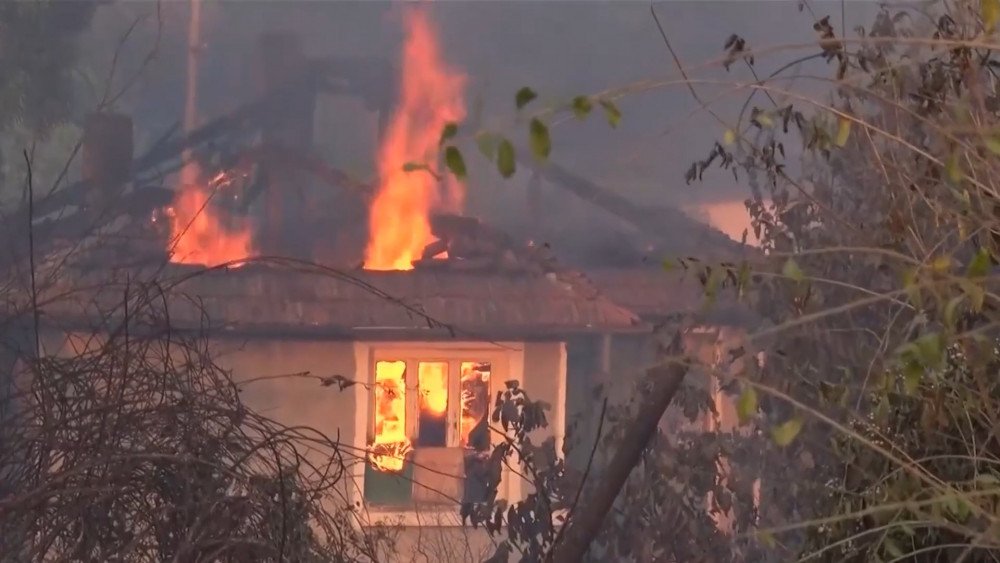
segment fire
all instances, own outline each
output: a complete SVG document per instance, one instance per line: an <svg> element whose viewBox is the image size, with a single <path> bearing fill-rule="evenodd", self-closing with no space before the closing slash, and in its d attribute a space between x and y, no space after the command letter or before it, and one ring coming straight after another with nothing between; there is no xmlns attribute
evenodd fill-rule
<svg viewBox="0 0 1000 563"><path fill-rule="evenodd" d="M491 369L489 364L470 362L462 362L461 369L462 405L460 427L460 444L464 447L474 447L471 433L483 420L488 415L489 401L489 381Z"/></svg>
<svg viewBox="0 0 1000 563"><path fill-rule="evenodd" d="M465 117L464 92L466 76L445 66L431 25L423 11L415 10L406 13L400 100L378 152L378 164L380 184L370 210L370 234L365 257L365 268L375 270L412 270L413 261L420 258L426 246L434 241L428 217L432 210L457 211L461 205L462 187L450 179L443 192L440 187L437 163L441 131L447 123L459 121ZM427 163L431 170L404 171L404 164L413 163Z"/></svg>
<svg viewBox="0 0 1000 563"><path fill-rule="evenodd" d="M410 440L407 436L405 425L406 419L405 380L406 363L402 361L381 361L376 363L375 378L375 434L369 457L370 463L377 469L383 471L401 471L404 466L404 458L411 448Z"/></svg>
<svg viewBox="0 0 1000 563"><path fill-rule="evenodd" d="M434 416L444 416L447 410L448 400L447 371L448 363L430 363L422 362L419 366L419 387L421 395L421 413L426 412Z"/></svg>
<svg viewBox="0 0 1000 563"><path fill-rule="evenodd" d="M192 182L181 185L171 207L167 209L171 229L170 244L172 262L213 266L246 258L252 253L252 238L249 226L241 222L233 222L233 227L227 226L211 202L231 179L223 172L206 182L196 166L192 164L182 176Z"/></svg>

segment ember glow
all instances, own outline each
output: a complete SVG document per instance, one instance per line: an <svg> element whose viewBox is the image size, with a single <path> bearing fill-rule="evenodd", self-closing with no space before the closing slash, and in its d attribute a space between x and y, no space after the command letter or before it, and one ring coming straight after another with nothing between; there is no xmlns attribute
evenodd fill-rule
<svg viewBox="0 0 1000 563"><path fill-rule="evenodd" d="M438 416L444 416L447 410L448 399L447 374L448 363L434 363L420 362L418 378L421 397L421 411Z"/></svg>
<svg viewBox="0 0 1000 563"><path fill-rule="evenodd" d="M236 220L227 224L212 204L219 194L232 180L226 173L220 173L210 179L205 179L202 171L192 160L191 151L185 150L181 158L186 163L180 171L177 192L172 205L165 210L170 222L170 238L168 244L171 262L214 266L246 258L252 251L250 226ZM184 125L184 131L190 133L198 124L197 106L199 57L201 42L201 0L192 0L188 32L188 51Z"/></svg>
<svg viewBox="0 0 1000 563"><path fill-rule="evenodd" d="M405 455L411 450L411 444L405 429L406 417L405 384L406 363L402 361L380 361L376 363L375 378L375 397L374 438L369 456L369 460L373 467L381 471L403 471Z"/></svg>
<svg viewBox="0 0 1000 563"><path fill-rule="evenodd" d="M403 171L406 163L421 163L438 172L439 142L442 130L447 123L459 121L465 117L464 92L466 76L445 66L431 25L423 11L416 9L405 13L406 38L403 53L400 100L378 152L379 188L371 206L369 220L370 234L365 256L365 268L373 270L408 270L413 268L413 262L421 257L425 247L435 240L431 232L429 215L433 210L458 211L462 204L463 188L449 176L443 189L438 178L444 175L426 170Z"/></svg>
<svg viewBox="0 0 1000 563"><path fill-rule="evenodd" d="M462 404L460 425L460 446L468 448L482 447L470 433L487 418L490 398L489 393L489 383L491 368L490 363L462 362L461 369Z"/></svg>
<svg viewBox="0 0 1000 563"><path fill-rule="evenodd" d="M231 179L225 174L219 174L209 180L204 179L193 163L182 177L194 181L180 186L172 204L167 210L171 228L170 244L171 262L214 266L247 258L252 253L252 239L250 227L242 220L235 219L227 224L222 216L212 204L212 200L219 197Z"/></svg>
<svg viewBox="0 0 1000 563"><path fill-rule="evenodd" d="M447 446L448 432L448 407L449 399L448 376L448 364L444 362L420 362L418 369L418 384L420 396L419 406L417 444L424 447L442 447Z"/></svg>

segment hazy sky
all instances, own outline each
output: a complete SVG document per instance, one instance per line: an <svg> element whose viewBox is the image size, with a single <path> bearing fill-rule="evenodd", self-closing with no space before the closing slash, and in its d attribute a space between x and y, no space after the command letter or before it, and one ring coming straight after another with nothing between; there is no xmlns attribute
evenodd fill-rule
<svg viewBox="0 0 1000 563"><path fill-rule="evenodd" d="M448 62L469 74L469 102L481 96L486 115L506 124L514 117L513 93L525 84L540 92L539 103L617 87L647 78L680 78L645 2L483 1L428 1ZM625 98L619 103L624 114L621 127L612 131L600 118L584 124L571 121L554 128L553 159L635 198L652 204L673 205L742 197L746 192L726 174L713 174L700 186L684 186L683 174L692 161L703 156L725 128L697 105L687 88L679 85ZM220 3L206 0L204 72L201 87L203 112L213 115L233 109L247 96L247 64L262 30L290 30L299 36L311 56L353 56L397 62L402 38L398 5L383 2L297 1L236 1ZM653 4L670 40L695 79L736 81L752 78L739 64L728 74L706 63L719 59L728 35L739 33L755 48L813 42L813 18L830 15L839 35L843 7L848 28L869 23L879 8L874 2L812 2L802 11L794 1L658 2ZM142 128L166 127L182 113L186 3L165 1L161 6L164 33L155 62L127 102ZM370 122L350 104L329 100L320 103L316 141L337 164L356 171L370 167ZM154 10L153 3L125 2L104 10L94 29L104 37L92 41L95 56L113 44L111 29L124 27L133 15ZM731 87L698 85L699 94L727 118L733 116L747 94L734 95ZM758 74L765 75L784 63L819 49L811 47L757 57ZM490 201L503 186L473 161L473 176L486 175L471 188ZM130 55L130 64L136 64L155 26L147 19ZM820 63L798 69L799 74L829 77L833 70ZM826 86L803 77L792 84L796 90L817 90ZM511 130L523 136L524 128Z"/></svg>

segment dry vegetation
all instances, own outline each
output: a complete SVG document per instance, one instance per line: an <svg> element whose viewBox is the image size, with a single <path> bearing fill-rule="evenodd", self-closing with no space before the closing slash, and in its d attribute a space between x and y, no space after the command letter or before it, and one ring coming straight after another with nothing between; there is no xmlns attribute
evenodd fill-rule
<svg viewBox="0 0 1000 563"><path fill-rule="evenodd" d="M764 319L730 359L766 353L766 362L743 362L743 371L719 373L749 432L654 436L629 469L599 533L583 537L561 534L561 518L582 519L610 474L602 468L580 472L558 461L551 444L530 444L530 431L546 422L525 394L507 393L515 408L499 410L518 437L498 452L495 463L521 463L537 492L513 508L501 503L475 512L502 541L497 554L518 553L524 562L551 558L566 541L585 541L594 560L677 561L991 561L1000 559L1000 395L998 380L996 263L1000 263L1000 99L996 55L1000 2L987 0L885 9L870 27L846 35L827 14L811 13L819 43L755 50L736 35L726 42L727 54L711 65L741 68L752 76L727 84L743 108L737 121L720 118L719 141L706 160L693 164L689 181L720 165L752 187L747 203L766 256L739 264L707 264L687 259L667 262L701 277L708 302L731 291ZM203 338L164 330L160 287L152 280L121 285L121 308L81 350L65 357L43 353L33 259L5 281L3 331L14 343L19 377L5 398L0 465L0 551L18 560L247 561L378 560L391 538L360 533L340 495L348 453L314 430L285 428L243 407L229 375L214 365ZM697 71L678 60L680 78L634 84L533 113L528 137L535 156L544 160L552 146L547 128L600 110L613 126L624 116L614 101L654 88L684 87L709 111L728 100L704 99ZM830 96L816 99L789 86L795 63L770 77L755 76L761 61L780 56L793 61L826 60L828 73L795 78L827 85ZM602 417L603 441L595 459L606 459L636 435L632 410L612 406ZM503 176L514 174L513 146L490 155ZM719 513L733 519L733 534L723 535L714 526ZM316 447L329 452L327 463L318 466L303 452ZM641 381L634 396L640 404L654 382ZM691 417L712 410L700 397ZM533 97L518 93L518 106L527 106ZM758 504L753 482L763 483Z"/></svg>

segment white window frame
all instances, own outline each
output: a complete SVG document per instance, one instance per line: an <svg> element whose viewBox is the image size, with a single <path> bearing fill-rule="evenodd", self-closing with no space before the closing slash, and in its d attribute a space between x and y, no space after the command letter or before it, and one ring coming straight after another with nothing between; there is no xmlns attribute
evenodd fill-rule
<svg viewBox="0 0 1000 563"><path fill-rule="evenodd" d="M368 384L355 386L355 414L353 444L358 452L364 452L371 442L374 429L374 418L371 414L374 404L374 362L402 360L414 362L482 361L491 363L490 385L491 409L496 392L504 388L504 382L514 380L524 384L524 357L523 344L516 342L387 342L355 343L356 379ZM359 515L364 525L393 524L408 526L428 525L433 526L462 526L458 505L420 509L401 510L370 505L364 499L365 459L353 465L353 484L349 491L352 504L360 508ZM523 499L523 482L505 466L502 471L498 497L515 502ZM449 368L449 403L458 396L459 377L452 377ZM418 393L407 393L408 413L417 412ZM406 425L411 436L415 418L408 415ZM491 444L496 444L503 440L501 436L491 432ZM457 448L457 433L449 423L449 444L454 433ZM453 408L449 407L449 422ZM411 376L416 381L417 374Z"/></svg>

